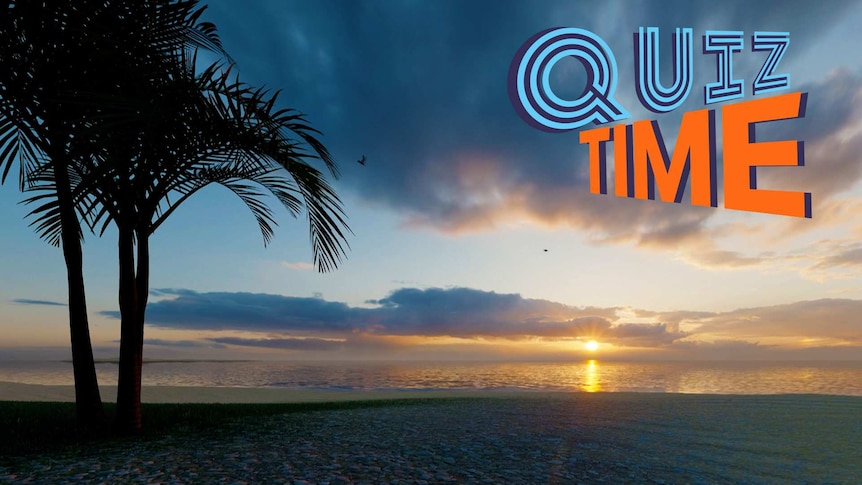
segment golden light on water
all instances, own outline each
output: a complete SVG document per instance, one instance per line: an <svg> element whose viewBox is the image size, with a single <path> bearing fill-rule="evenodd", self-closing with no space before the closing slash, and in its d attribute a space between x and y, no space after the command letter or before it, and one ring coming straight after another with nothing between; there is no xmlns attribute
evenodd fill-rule
<svg viewBox="0 0 862 485"><path fill-rule="evenodd" d="M590 340L584 344L585 349L592 352L598 350L599 346L598 342L594 340Z"/></svg>
<svg viewBox="0 0 862 485"><path fill-rule="evenodd" d="M584 376L584 383L581 387L584 392L597 392L601 390L599 379L597 360L589 360L586 365L586 368Z"/></svg>

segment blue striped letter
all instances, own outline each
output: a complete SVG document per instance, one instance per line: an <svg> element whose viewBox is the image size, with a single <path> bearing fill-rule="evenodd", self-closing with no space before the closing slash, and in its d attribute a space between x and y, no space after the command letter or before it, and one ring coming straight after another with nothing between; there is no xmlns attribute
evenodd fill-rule
<svg viewBox="0 0 862 485"><path fill-rule="evenodd" d="M670 112L679 107L685 100L689 94L693 83L693 30L689 28L676 28L675 33L672 37L672 74L673 84L668 88L663 86L660 79L659 44L659 29L655 27L640 27L638 33L634 34L636 92L643 106L651 111L658 113Z"/></svg>
<svg viewBox="0 0 862 485"><path fill-rule="evenodd" d="M752 85L753 94L760 94L789 88L789 73L779 74L772 74L781 60L790 42L790 37L789 32L757 32L756 30L752 38L752 51L770 51L770 53Z"/></svg>
<svg viewBox="0 0 862 485"><path fill-rule="evenodd" d="M707 84L704 89L704 104L710 104L744 97L744 90L743 81L739 79L733 79L732 62L732 53L742 51L744 43L744 35L742 31L707 31L703 38L703 54L717 54L716 66L718 78L717 82Z"/></svg>

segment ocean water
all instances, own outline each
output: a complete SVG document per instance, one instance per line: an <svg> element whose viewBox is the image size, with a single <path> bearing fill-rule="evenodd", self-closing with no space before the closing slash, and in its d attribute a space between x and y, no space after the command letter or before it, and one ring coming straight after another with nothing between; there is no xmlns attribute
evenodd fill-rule
<svg viewBox="0 0 862 485"><path fill-rule="evenodd" d="M216 362L210 361L179 362L173 361L144 363L143 385L188 386L263 387L323 390L425 390L433 389L536 390L582 392L657 392L719 394L777 394L794 393L862 396L862 362L608 362L593 360L574 362L517 362L513 363L485 362L339 362L324 363L255 361ZM53 385L69 385L73 383L71 363L60 361L0 361L0 381ZM101 385L115 385L117 381L117 364L99 363L96 370Z"/></svg>

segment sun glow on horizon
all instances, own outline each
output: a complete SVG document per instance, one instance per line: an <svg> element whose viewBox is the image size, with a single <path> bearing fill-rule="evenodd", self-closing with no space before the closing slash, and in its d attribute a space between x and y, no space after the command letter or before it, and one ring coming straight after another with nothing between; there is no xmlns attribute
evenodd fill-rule
<svg viewBox="0 0 862 485"><path fill-rule="evenodd" d="M584 344L585 349L591 352L598 350L599 346L598 342L594 340L590 340Z"/></svg>

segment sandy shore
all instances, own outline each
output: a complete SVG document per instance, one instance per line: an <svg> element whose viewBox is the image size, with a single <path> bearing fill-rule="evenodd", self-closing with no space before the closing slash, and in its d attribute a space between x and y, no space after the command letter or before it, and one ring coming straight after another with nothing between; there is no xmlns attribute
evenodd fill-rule
<svg viewBox="0 0 862 485"><path fill-rule="evenodd" d="M774 483L857 483L862 473L862 397L807 395L694 395L651 393L572 393L468 391L382 392L295 391L276 389L149 387L144 390L145 402L289 402L424 397L479 397L483 399L444 399L425 401L419 405L304 412L226 423L220 435L175 434L156 441L102 445L68 456L35 457L5 470L0 466L0 480L63 483L198 483L240 480L250 483L325 483L345 485L359 483ZM73 400L73 389L68 386L40 386L0 383L0 400ZM105 387L102 398L110 402L116 389Z"/></svg>

